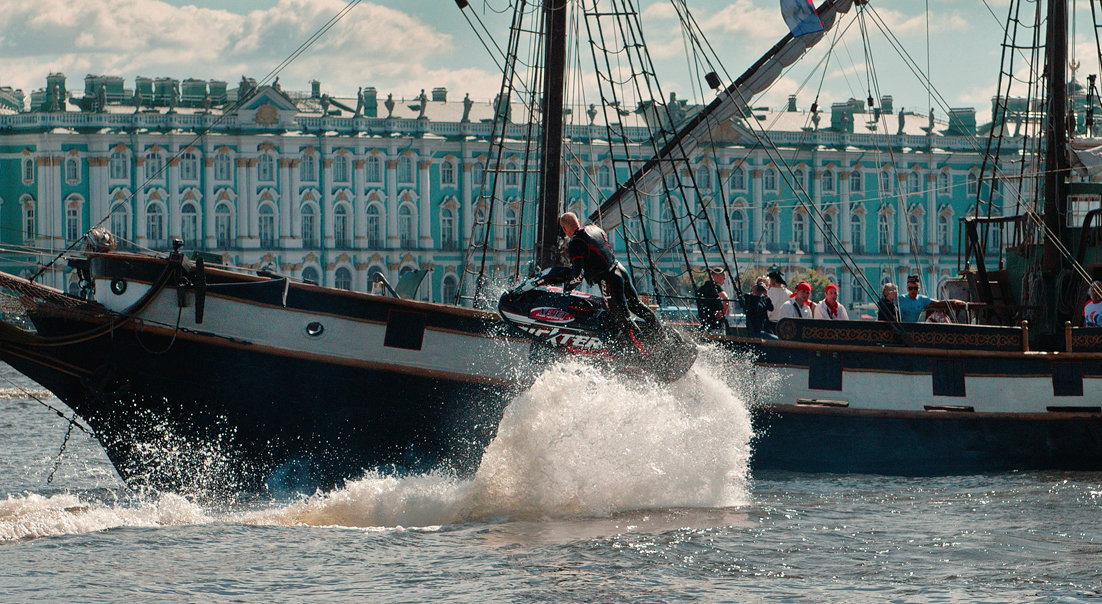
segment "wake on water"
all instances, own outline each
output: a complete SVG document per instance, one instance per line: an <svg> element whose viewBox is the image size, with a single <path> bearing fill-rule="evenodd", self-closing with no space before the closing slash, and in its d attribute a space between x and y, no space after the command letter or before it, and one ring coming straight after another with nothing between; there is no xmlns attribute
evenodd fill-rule
<svg viewBox="0 0 1102 604"><path fill-rule="evenodd" d="M746 404L735 390L746 393L751 365L706 348L689 374L671 384L625 382L574 360L550 367L508 406L494 441L487 448L475 476L465 480L442 472L408 477L371 473L330 492L316 494L290 504L274 503L267 510L215 511L175 494L143 494L132 500L109 503L86 501L73 493L47 496L31 493L0 499L0 542L96 531L122 526L144 527L222 522L359 527L428 527L489 520L529 520L604 517L627 511L672 508L729 508L748 504L748 467L752 430Z"/></svg>

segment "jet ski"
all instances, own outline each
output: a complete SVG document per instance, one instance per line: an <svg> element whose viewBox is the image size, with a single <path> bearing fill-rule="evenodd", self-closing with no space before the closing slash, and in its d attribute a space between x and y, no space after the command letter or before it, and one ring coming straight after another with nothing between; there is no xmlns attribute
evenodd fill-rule
<svg viewBox="0 0 1102 604"><path fill-rule="evenodd" d="M498 304L498 313L514 331L532 340L530 357L534 363L546 363L570 357L581 358L625 373L646 374L663 383L675 381L687 372L695 361L697 350L695 345L669 326L661 326L656 330L646 326L636 318L636 327L627 334L618 334L604 298L545 284L544 277L553 269L547 269L540 274L529 278L514 288L503 293Z"/></svg>

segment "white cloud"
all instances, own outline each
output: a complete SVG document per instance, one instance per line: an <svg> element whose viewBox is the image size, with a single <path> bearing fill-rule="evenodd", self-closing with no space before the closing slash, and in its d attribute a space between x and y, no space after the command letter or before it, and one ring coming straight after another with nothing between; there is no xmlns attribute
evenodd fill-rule
<svg viewBox="0 0 1102 604"><path fill-rule="evenodd" d="M0 35L0 54L7 59L0 69L0 83L30 90L43 87L48 71L66 72L69 90L81 90L85 73L122 75L131 86L135 76L222 79L234 84L243 74L260 79L347 4L344 0L281 0L268 9L239 14L227 10L172 6L159 0L0 0L0 13L6 16ZM286 88L306 89L310 79L322 79L324 89L341 94L354 93L357 87L371 85L383 90L394 90L397 96L417 94L418 89L444 85L455 90L474 90L474 86L496 90L499 76L474 67L454 71L439 68L456 51L452 37L398 9L366 2L358 6L280 74Z"/></svg>

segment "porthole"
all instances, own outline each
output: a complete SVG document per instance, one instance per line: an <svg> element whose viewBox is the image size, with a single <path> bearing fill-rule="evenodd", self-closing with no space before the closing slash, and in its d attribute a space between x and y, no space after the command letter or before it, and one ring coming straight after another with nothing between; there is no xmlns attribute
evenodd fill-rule
<svg viewBox="0 0 1102 604"><path fill-rule="evenodd" d="M323 334L325 329L323 325L319 322L311 322L305 327L305 331L308 336L313 337L318 337Z"/></svg>
<svg viewBox="0 0 1102 604"><path fill-rule="evenodd" d="M111 281L110 287L111 291L116 295L122 295L127 289L127 281L120 279L115 279Z"/></svg>

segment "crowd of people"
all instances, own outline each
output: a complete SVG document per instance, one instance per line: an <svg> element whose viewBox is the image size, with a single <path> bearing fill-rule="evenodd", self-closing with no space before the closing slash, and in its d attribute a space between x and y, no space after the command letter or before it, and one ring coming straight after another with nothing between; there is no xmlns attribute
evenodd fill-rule
<svg viewBox="0 0 1102 604"><path fill-rule="evenodd" d="M776 323L786 318L830 320L850 320L849 312L844 304L839 301L839 290L836 284L829 284L825 287L822 300L812 301L812 285L806 281L798 283L793 291L788 288L784 275L778 267L772 267L765 276L759 277L747 293L738 300L744 312L748 332L753 336L773 339ZM932 304L949 309L962 308L966 303L955 299L938 300L920 293L920 279L916 274L907 278L907 294L900 298L898 287L893 283L884 284L881 297L877 303L877 320L893 322L948 322L948 315L939 309L925 312ZM697 290L698 315L703 329L726 332L729 300L723 289L726 276L722 269L712 267L709 271L710 279ZM1102 325L1102 283L1096 282L1098 298L1093 317Z"/></svg>

